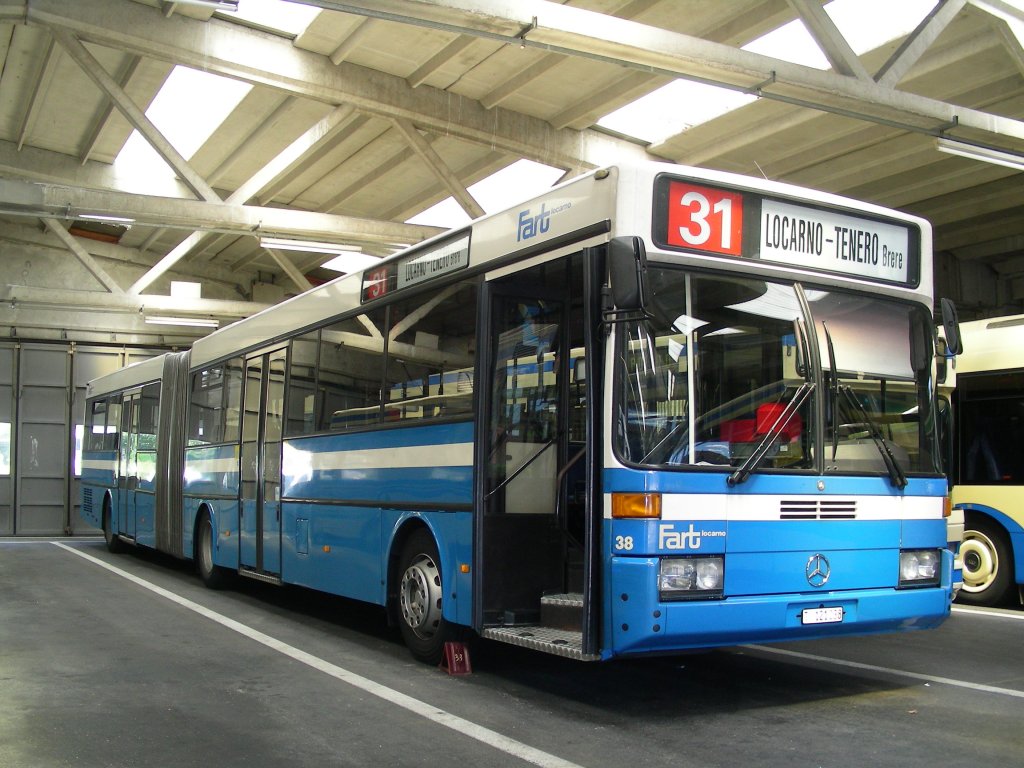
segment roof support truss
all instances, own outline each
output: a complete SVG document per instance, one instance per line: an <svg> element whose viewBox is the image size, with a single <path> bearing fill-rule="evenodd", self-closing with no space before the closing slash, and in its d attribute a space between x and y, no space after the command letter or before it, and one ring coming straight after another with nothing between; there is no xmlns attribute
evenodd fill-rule
<svg viewBox="0 0 1024 768"><path fill-rule="evenodd" d="M152 122L125 92L118 82L112 77L73 34L61 29L51 29L51 34L68 54L110 99L135 129L139 131L158 153L199 198L213 202L220 202L220 197L161 133Z"/></svg>
<svg viewBox="0 0 1024 768"><path fill-rule="evenodd" d="M108 293L120 296L125 293L113 279L78 242L58 220L51 218L41 219L48 229L61 240L64 244L96 279L104 286Z"/></svg>
<svg viewBox="0 0 1024 768"><path fill-rule="evenodd" d="M326 8L533 47L639 69L655 74L687 78L797 105L932 135L950 135L959 139L991 144L1017 152L1024 143L1024 121L955 105L903 91L864 77L825 72L698 38L545 0L526 0L513 6L502 0L389 0L342 2L335 0L306 0L312 4ZM824 26L819 25L818 40L823 39ZM531 18L537 22L525 35L522 31L531 25ZM834 56L840 51L829 42Z"/></svg>

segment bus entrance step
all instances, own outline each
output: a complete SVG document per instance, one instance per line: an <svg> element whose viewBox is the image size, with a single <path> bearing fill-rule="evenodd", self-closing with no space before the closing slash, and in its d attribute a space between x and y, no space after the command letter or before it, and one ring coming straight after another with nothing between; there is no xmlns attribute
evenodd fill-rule
<svg viewBox="0 0 1024 768"><path fill-rule="evenodd" d="M582 649L582 633L537 626L531 627L518 626L516 627L498 627L484 628L480 634L484 638L578 660L589 661L600 660L597 654L585 654Z"/></svg>
<svg viewBox="0 0 1024 768"><path fill-rule="evenodd" d="M261 572L253 569L243 567L238 570L239 575L248 578L263 582L280 586L282 583L280 576L278 575Z"/></svg>
<svg viewBox="0 0 1024 768"><path fill-rule="evenodd" d="M582 593L549 594L541 597L541 625L552 628L577 632L582 632L584 602Z"/></svg>

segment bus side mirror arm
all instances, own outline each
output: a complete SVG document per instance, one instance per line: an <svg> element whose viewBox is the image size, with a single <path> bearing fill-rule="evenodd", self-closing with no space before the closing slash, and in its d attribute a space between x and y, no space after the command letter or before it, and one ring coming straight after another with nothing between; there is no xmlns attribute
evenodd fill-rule
<svg viewBox="0 0 1024 768"><path fill-rule="evenodd" d="M606 295L606 306L603 313L605 322L611 323L642 319L649 317L650 294L647 278L647 263L645 246L642 238L635 236L614 237L609 243L608 254L610 287Z"/></svg>
<svg viewBox="0 0 1024 768"><path fill-rule="evenodd" d="M940 301L940 307L947 350L949 356L956 356L963 352L962 338L960 333L958 315L956 307L952 300L943 297Z"/></svg>

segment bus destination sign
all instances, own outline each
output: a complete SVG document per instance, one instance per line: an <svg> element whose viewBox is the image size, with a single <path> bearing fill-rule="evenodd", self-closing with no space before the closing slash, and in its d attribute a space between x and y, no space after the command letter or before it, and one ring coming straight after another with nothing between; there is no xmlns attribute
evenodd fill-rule
<svg viewBox="0 0 1024 768"><path fill-rule="evenodd" d="M468 233L423 250L418 250L395 261L364 272L362 286L362 303L384 297L396 290L402 290L443 276L467 267L469 263L469 248L470 238Z"/></svg>
<svg viewBox="0 0 1024 768"><path fill-rule="evenodd" d="M398 262L397 287L401 289L453 272L468 266L469 260L469 236L465 235L455 240L448 242L424 252L419 252Z"/></svg>
<svg viewBox="0 0 1024 768"><path fill-rule="evenodd" d="M670 177L660 177L657 182L655 217L655 243L669 248L768 261L863 279L908 285L916 283L919 245L916 228L909 224L846 214L831 208L795 204L765 197L753 192L709 187Z"/></svg>
<svg viewBox="0 0 1024 768"><path fill-rule="evenodd" d="M910 236L908 228L870 219L850 217L831 210L812 208L763 199L761 203L760 254L762 259L849 274L858 277L907 284L909 276L908 263Z"/></svg>

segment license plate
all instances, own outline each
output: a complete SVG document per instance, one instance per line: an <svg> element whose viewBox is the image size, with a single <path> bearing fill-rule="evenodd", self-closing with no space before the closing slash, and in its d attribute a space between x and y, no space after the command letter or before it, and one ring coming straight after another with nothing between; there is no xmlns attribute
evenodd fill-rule
<svg viewBox="0 0 1024 768"><path fill-rule="evenodd" d="M821 607L823 608L808 609L802 610L801 617L802 624L813 624L836 623L842 622L844 613L843 607Z"/></svg>

